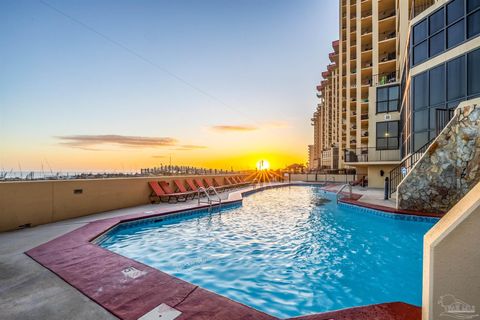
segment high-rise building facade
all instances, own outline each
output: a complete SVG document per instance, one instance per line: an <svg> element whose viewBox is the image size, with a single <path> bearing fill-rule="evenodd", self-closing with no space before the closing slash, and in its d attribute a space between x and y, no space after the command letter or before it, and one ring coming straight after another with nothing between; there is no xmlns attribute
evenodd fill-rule
<svg viewBox="0 0 480 320"><path fill-rule="evenodd" d="M328 56L332 62L322 74L323 81L317 88L319 103L313 118L314 132L314 158L317 169L355 168L358 175L368 176L369 186L383 187L385 179L389 174L435 138L451 117L459 102L479 96L479 64L480 0L340 0L340 13L339 40L334 42L334 51ZM338 151L337 161L332 161L335 147Z"/></svg>

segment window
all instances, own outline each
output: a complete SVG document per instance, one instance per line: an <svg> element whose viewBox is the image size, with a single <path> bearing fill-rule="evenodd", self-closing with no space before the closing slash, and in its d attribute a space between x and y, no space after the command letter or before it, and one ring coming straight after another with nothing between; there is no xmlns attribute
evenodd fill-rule
<svg viewBox="0 0 480 320"><path fill-rule="evenodd" d="M434 68L429 71L429 105L434 105L445 102L445 78L444 65L442 64L441 66Z"/></svg>
<svg viewBox="0 0 480 320"><path fill-rule="evenodd" d="M413 99L414 109L417 110L426 107L428 104L428 91L427 72L426 72L414 77L413 82L414 82L413 89L413 93L414 101Z"/></svg>
<svg viewBox="0 0 480 320"><path fill-rule="evenodd" d="M450 48L464 41L465 32L464 29L464 21L463 19L458 22L447 28L447 47Z"/></svg>
<svg viewBox="0 0 480 320"><path fill-rule="evenodd" d="M447 6L447 24L449 24L457 20L464 15L464 0L452 0Z"/></svg>
<svg viewBox="0 0 480 320"><path fill-rule="evenodd" d="M441 31L429 39L429 56L434 56L439 53L440 53L445 50L445 40L444 31Z"/></svg>
<svg viewBox="0 0 480 320"><path fill-rule="evenodd" d="M444 9L442 8L430 16L429 21L429 35L433 35L434 34L438 31L444 28Z"/></svg>
<svg viewBox="0 0 480 320"><path fill-rule="evenodd" d="M411 54L411 65L414 66L423 62L429 58L437 55L462 43L466 40L480 35L480 0L451 0L412 27Z"/></svg>
<svg viewBox="0 0 480 320"><path fill-rule="evenodd" d="M476 9L480 8L480 0L467 0L467 12L469 13L475 10Z"/></svg>
<svg viewBox="0 0 480 320"><path fill-rule="evenodd" d="M480 93L480 49L471 52L467 55L468 75L467 81L468 87L468 95L474 95Z"/></svg>
<svg viewBox="0 0 480 320"><path fill-rule="evenodd" d="M429 137L428 132L423 132L421 133L415 133L414 136L414 151L418 150L423 146L429 141Z"/></svg>
<svg viewBox="0 0 480 320"><path fill-rule="evenodd" d="M377 113L381 113L398 111L399 101L399 85L384 87L379 87L377 90Z"/></svg>
<svg viewBox="0 0 480 320"><path fill-rule="evenodd" d="M376 150L393 150L399 148L399 121L391 121L387 122L376 122Z"/></svg>
<svg viewBox="0 0 480 320"><path fill-rule="evenodd" d="M415 112L414 117L414 130L415 132L427 130L428 129L429 121L429 113L428 109L425 109L422 111Z"/></svg>
<svg viewBox="0 0 480 320"><path fill-rule="evenodd" d="M477 11L469 15L467 19L467 29L468 35L467 33L468 38L470 38L480 34L480 10L477 10Z"/></svg>
<svg viewBox="0 0 480 320"><path fill-rule="evenodd" d="M415 65L427 59L428 57L428 41L425 41L420 44L414 47L413 52L413 61L414 65Z"/></svg>
<svg viewBox="0 0 480 320"><path fill-rule="evenodd" d="M427 38L427 20L423 20L423 21L417 24L413 29L413 44L416 45L421 42Z"/></svg>
<svg viewBox="0 0 480 320"><path fill-rule="evenodd" d="M465 60L464 55L460 57L455 59L447 63L447 99L448 101L456 99L465 96Z"/></svg>

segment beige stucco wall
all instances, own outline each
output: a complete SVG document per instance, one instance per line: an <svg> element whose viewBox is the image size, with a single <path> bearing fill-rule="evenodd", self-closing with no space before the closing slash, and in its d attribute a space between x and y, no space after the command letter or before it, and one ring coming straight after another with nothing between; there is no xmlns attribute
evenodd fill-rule
<svg viewBox="0 0 480 320"><path fill-rule="evenodd" d="M372 188L384 188L385 178L389 176L390 171L398 165L396 164L380 164L378 165L369 165L368 168L368 186ZM380 173L381 169L382 170L384 171L384 175L382 177Z"/></svg>
<svg viewBox="0 0 480 320"><path fill-rule="evenodd" d="M147 182L153 180L165 180L182 179L186 177L170 177L130 178L50 181L12 182L0 182L0 231L12 230L26 224L38 225L115 209L135 206L149 203L150 189ZM83 189L82 194L75 194L74 189Z"/></svg>
<svg viewBox="0 0 480 320"><path fill-rule="evenodd" d="M440 315L446 310L440 302L448 304L453 300L452 296L472 306L476 307L475 315L480 313L480 252L478 248L480 241L480 183L479 183L461 200L425 235L424 242L423 287L423 301L422 316L424 320L454 318Z"/></svg>
<svg viewBox="0 0 480 320"><path fill-rule="evenodd" d="M391 86L399 83L390 83L390 84L374 87L369 87L369 122L368 131L369 137L368 142L369 140L368 147L371 148L376 148L376 125L378 122L395 121L400 120L400 113L398 112L380 113L376 114L376 93L378 88L386 87Z"/></svg>

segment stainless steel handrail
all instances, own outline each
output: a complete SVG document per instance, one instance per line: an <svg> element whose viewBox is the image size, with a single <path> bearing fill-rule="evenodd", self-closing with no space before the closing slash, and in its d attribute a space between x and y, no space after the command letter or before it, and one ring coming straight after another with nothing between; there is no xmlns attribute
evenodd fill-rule
<svg viewBox="0 0 480 320"><path fill-rule="evenodd" d="M198 205L200 205L202 203L206 203L210 205L211 203L211 199L207 191L204 187L200 187L197 189ZM201 201L201 193L205 194L206 198L207 196L207 202Z"/></svg>
<svg viewBox="0 0 480 320"><path fill-rule="evenodd" d="M207 187L209 188L200 187L197 189L198 205L200 205L202 203L208 204L211 209L213 202L218 202L218 203L221 207L221 199L218 193L214 187L213 186ZM212 199L209 192L212 191L213 193L219 199ZM201 198L201 193L205 194L205 195L207 199L206 201L202 201Z"/></svg>
<svg viewBox="0 0 480 320"><path fill-rule="evenodd" d="M336 200L337 204L338 204L341 194L341 193L345 187L349 187L349 196L351 200L352 196L352 186L349 184L344 184L336 193Z"/></svg>

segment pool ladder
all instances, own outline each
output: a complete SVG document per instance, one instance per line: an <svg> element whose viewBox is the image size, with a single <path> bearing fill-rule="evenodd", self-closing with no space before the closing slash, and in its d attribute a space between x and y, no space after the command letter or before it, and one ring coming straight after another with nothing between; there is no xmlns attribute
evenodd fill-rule
<svg viewBox="0 0 480 320"><path fill-rule="evenodd" d="M198 205L202 203L208 204L209 206L209 211L210 211L212 207L214 202L216 202L219 204L219 208L221 208L221 199L215 187L211 186L207 188L201 187L197 189ZM201 196L203 193L206 197L206 201L202 201ZM212 198L211 195L215 195L216 199ZM213 194L210 193L212 192Z"/></svg>
<svg viewBox="0 0 480 320"><path fill-rule="evenodd" d="M349 187L349 197L351 200L352 196L352 186L349 184L343 184L340 189L336 192L336 199L337 205L339 201L341 196L342 191L346 188L344 187Z"/></svg>

